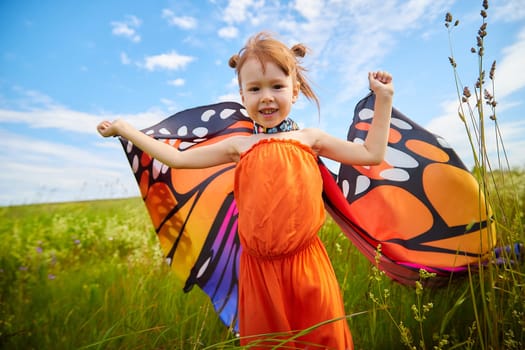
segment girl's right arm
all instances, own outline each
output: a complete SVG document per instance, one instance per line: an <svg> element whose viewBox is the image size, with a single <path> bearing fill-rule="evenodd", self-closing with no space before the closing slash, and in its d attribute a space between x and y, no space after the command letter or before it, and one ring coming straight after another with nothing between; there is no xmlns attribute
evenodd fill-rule
<svg viewBox="0 0 525 350"><path fill-rule="evenodd" d="M146 135L123 120L118 120L114 122L104 121L97 126L98 131L103 137L117 136L121 136L132 142L136 146L154 158L172 168L205 168L234 161L239 158L232 138L210 145L188 150L183 152L178 151L175 147Z"/></svg>

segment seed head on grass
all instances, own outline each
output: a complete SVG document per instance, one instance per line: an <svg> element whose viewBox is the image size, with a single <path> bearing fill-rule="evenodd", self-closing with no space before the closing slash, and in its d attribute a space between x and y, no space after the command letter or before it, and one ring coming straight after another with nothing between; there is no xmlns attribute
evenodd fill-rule
<svg viewBox="0 0 525 350"><path fill-rule="evenodd" d="M493 81L495 76L496 64L496 60L494 60L491 66L491 68L489 74L489 78Z"/></svg>

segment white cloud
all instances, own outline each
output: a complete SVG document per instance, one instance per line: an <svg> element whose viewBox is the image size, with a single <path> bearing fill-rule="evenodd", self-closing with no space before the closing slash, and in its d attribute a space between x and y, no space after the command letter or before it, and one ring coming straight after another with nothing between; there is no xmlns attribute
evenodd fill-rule
<svg viewBox="0 0 525 350"><path fill-rule="evenodd" d="M194 17L188 16L176 16L172 10L167 9L163 9L162 14L162 18L166 19L170 25L179 27L179 28L187 30L196 28L197 26L197 21Z"/></svg>
<svg viewBox="0 0 525 350"><path fill-rule="evenodd" d="M432 119L425 127L432 132L442 137L449 142L459 156L466 164L468 168L474 166L474 160L468 136L470 133L475 149L480 144L471 120L473 117L479 124L479 117L476 112L471 117L464 105L464 109L467 121L468 131L458 115L459 102L455 101L449 101L442 104L443 111L441 116ZM508 153L510 164L511 166L525 167L525 154L521 151L525 145L525 139L522 138L525 131L525 121L511 121L499 120L499 127L503 140L496 140L495 123L488 118L488 111L485 115L485 137L486 147L490 162L497 168L496 161L498 157L498 147L501 147L502 141L504 146ZM501 157L503 155L500 148L499 152Z"/></svg>
<svg viewBox="0 0 525 350"><path fill-rule="evenodd" d="M180 107L179 106L176 102L170 99L165 98L161 98L160 100L161 102L167 109L170 113L174 113L179 110Z"/></svg>
<svg viewBox="0 0 525 350"><path fill-rule="evenodd" d="M495 87L498 96L503 97L508 95L515 91L525 87L525 71L523 68L525 53L525 27L523 27L519 33L516 42L510 46L502 50L503 58L496 64Z"/></svg>
<svg viewBox="0 0 525 350"><path fill-rule="evenodd" d="M229 0L228 5L225 9L223 15L223 19L228 23L240 23L244 21L251 16L251 11L255 11L259 9L265 5L264 0L259 1L253 0Z"/></svg>
<svg viewBox="0 0 525 350"><path fill-rule="evenodd" d="M131 60L130 59L125 52L121 52L120 56L121 62L122 64L127 65L131 63Z"/></svg>
<svg viewBox="0 0 525 350"><path fill-rule="evenodd" d="M23 124L30 128L38 129L43 128L49 128L86 134L96 133L96 127L100 121L105 120L125 119L138 128L144 128L160 121L165 117L165 112L154 110L133 114L116 114L106 113L92 114L71 109L61 105L54 101L49 97L36 91L18 88L17 91L21 96L21 100L17 104L16 108L0 108L0 123L6 124L11 123Z"/></svg>
<svg viewBox="0 0 525 350"><path fill-rule="evenodd" d="M521 68L525 51L525 27L519 32L516 42L502 50L503 56L496 67L495 88L496 97L499 103L496 110L499 128L503 139L503 143L507 150L513 150L509 156L512 166L525 167L525 153L521 151L525 145L525 140L523 136L525 132L525 121L510 121L505 118L505 114L516 108L522 108L523 101L516 102L512 100L512 95L525 87L525 75ZM456 150L462 159L467 159L470 167L473 163L472 152L467 139L467 135L464 125L460 120L458 114L459 102L454 100L443 103L443 111L442 115L431 120L427 125L428 129L442 136L455 146ZM486 109L484 113L485 119L487 147L491 161L497 160L497 151L498 143L495 137L494 122L487 117L492 113ZM464 113L467 118L467 124L475 144L477 144L472 119L479 123L479 115L475 111L471 118L467 106L464 104Z"/></svg>
<svg viewBox="0 0 525 350"><path fill-rule="evenodd" d="M112 29L112 33L116 36L122 36L127 38L134 42L141 42L141 37L137 33L136 29L141 25L142 21L137 17L133 15L128 15L124 21L115 21L111 22Z"/></svg>
<svg viewBox="0 0 525 350"><path fill-rule="evenodd" d="M521 19L525 18L525 8L524 4L522 0L503 0L501 1L497 1L494 5L493 11L495 19L504 21L508 22L521 20ZM489 6L489 11L491 10Z"/></svg>
<svg viewBox="0 0 525 350"><path fill-rule="evenodd" d="M248 23L253 26L264 25L267 30L269 26L273 26L276 18L281 15L277 10L281 7L279 1L271 2L263 0L229 0L226 8L224 9L222 14L223 20L227 25L227 27L233 27L236 25L243 23ZM271 25L267 24L269 20L273 21Z"/></svg>
<svg viewBox="0 0 525 350"><path fill-rule="evenodd" d="M134 196L138 194L137 186L134 180L122 150L115 138L110 141L119 147L100 149L92 148L88 151L86 145L74 146L58 142L43 141L0 129L0 146L5 152L0 153L0 160L3 165L3 170L0 174L0 205L10 205L54 201L66 201L128 196Z"/></svg>
<svg viewBox="0 0 525 350"><path fill-rule="evenodd" d="M148 70L153 71L157 69L176 70L185 68L188 64L192 62L196 58L189 56L181 55L174 51L168 53L162 54L146 57L143 66Z"/></svg>
<svg viewBox="0 0 525 350"><path fill-rule="evenodd" d="M0 110L0 125L4 127L11 123L17 125L15 129L9 130L0 128L0 161L3 170L0 174L0 205L10 205L41 202L49 202L107 198L138 195L137 186L119 142L116 138L103 139L96 133L96 125L103 120L125 119L139 129L155 124L166 117L166 111L148 111L141 113L125 115L104 113L93 114L77 111L64 107L44 94L31 90L25 90L19 87L14 90L21 96L15 104L17 109L7 107ZM58 130L80 135L83 143L71 144L59 141L46 141L49 135ZM19 132L11 130L20 130L20 124L27 129Z"/></svg>
<svg viewBox="0 0 525 350"><path fill-rule="evenodd" d="M185 80L181 78L176 78L178 79L171 80L167 82L169 86L170 85L178 87L186 85L185 84Z"/></svg>
<svg viewBox="0 0 525 350"><path fill-rule="evenodd" d="M242 103L239 93L228 93L230 94L225 94L217 97L218 102L223 102L232 101L240 103Z"/></svg>
<svg viewBox="0 0 525 350"><path fill-rule="evenodd" d="M219 29L218 33L219 37L228 39L235 38L238 36L239 32L237 28L233 26L227 26L229 27L224 27L220 29Z"/></svg>
<svg viewBox="0 0 525 350"><path fill-rule="evenodd" d="M322 15L323 11L322 11L325 6L324 1L316 0L296 0L294 7L294 9L300 13L304 17L309 20L315 20L318 16Z"/></svg>
<svg viewBox="0 0 525 350"><path fill-rule="evenodd" d="M277 33L288 45L303 42L313 49L311 58L313 62L308 66L312 72L323 71L323 76L337 76L337 83L341 86L336 97L337 103L343 103L355 98L367 84L364 72L379 68L378 64L396 47L398 33L405 35L422 28L431 20L443 15L443 10L452 4L454 0L361 0L345 1L297 0L288 3L274 2L264 2L252 0L235 1L231 0L223 12L223 20L227 25L219 30L219 36L223 38L236 38L242 33L253 33L260 30L269 30Z"/></svg>

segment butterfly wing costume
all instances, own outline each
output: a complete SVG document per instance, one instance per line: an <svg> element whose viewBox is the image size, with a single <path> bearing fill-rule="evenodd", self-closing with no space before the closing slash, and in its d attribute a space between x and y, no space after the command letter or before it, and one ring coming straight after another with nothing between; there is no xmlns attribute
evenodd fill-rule
<svg viewBox="0 0 525 350"><path fill-rule="evenodd" d="M319 160L319 167L323 180L323 196L326 209L356 247L374 264L378 245L382 246L379 266L389 277L403 284L411 284L418 280L420 267L437 274L432 283L440 284L449 280L451 273L459 274L486 258L495 244L495 231L476 181L450 147L441 139L416 124L397 110L393 109L388 147L385 159L380 165L368 167L341 165L338 174L334 174ZM238 330L237 311L239 260L241 248L237 234L238 212L233 193L235 164L231 163L204 169L172 169L152 158L124 138L120 138L158 237L163 253L174 272L185 284L184 291L188 292L195 284L206 292L221 320L234 331ZM214 143L231 136L252 134L254 127L243 106L232 101L189 109L175 114L142 132L165 142L181 151ZM365 139L373 115L374 95L370 94L357 104L347 140L358 142Z"/></svg>

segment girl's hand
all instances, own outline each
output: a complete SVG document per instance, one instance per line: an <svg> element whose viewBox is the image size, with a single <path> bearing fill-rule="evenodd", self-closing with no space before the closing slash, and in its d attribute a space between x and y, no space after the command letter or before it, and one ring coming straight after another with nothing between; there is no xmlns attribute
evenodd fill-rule
<svg viewBox="0 0 525 350"><path fill-rule="evenodd" d="M114 122L104 121L98 124L97 129L97 130L101 136L105 137L116 136L120 134L119 129L120 124L122 124L122 121L118 120Z"/></svg>
<svg viewBox="0 0 525 350"><path fill-rule="evenodd" d="M392 77L390 73L383 71L378 71L376 72L369 72L368 77L371 90L377 95L383 94L387 95L392 96L394 92L392 81Z"/></svg>

